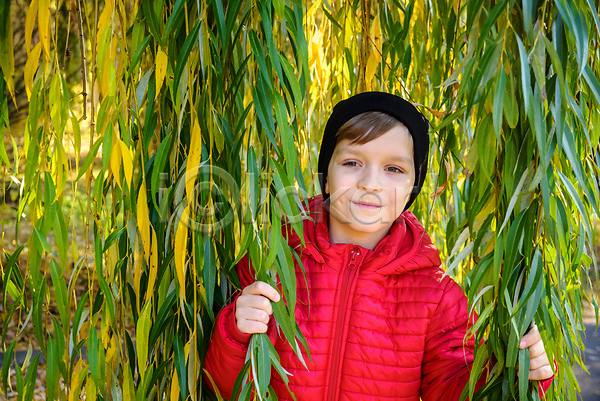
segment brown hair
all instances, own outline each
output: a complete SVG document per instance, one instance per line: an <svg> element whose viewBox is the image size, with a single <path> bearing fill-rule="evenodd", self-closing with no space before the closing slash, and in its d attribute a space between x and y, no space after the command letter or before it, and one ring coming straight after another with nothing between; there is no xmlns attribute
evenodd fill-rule
<svg viewBox="0 0 600 401"><path fill-rule="evenodd" d="M347 121L338 131L336 135L336 144L343 140L347 139L354 144L364 144L376 139L384 134L396 126L405 126L404 124L392 116L382 112L372 111L359 114Z"/></svg>

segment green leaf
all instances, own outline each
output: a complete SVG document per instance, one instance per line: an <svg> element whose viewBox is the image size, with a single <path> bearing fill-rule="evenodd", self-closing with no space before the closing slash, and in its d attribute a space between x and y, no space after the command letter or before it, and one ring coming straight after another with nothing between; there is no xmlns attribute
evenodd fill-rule
<svg viewBox="0 0 600 401"><path fill-rule="evenodd" d="M159 337L165 330L168 324L174 317L172 313L171 314L171 309L175 303L178 295L176 291L171 291L163 302L160 303L160 308L152 324L149 336L148 347L149 350L153 349Z"/></svg>
<svg viewBox="0 0 600 401"><path fill-rule="evenodd" d="M207 310L212 321L214 321L213 309L214 295L217 271L218 268L213 246L213 238L208 236L204 240L204 284L207 306Z"/></svg>
<svg viewBox="0 0 600 401"><path fill-rule="evenodd" d="M521 71L521 86L523 97L523 104L525 108L525 113L528 114L529 112L531 92L530 75L530 71L527 53L521 40L517 34L515 34L518 45L520 59Z"/></svg>
<svg viewBox="0 0 600 401"><path fill-rule="evenodd" d="M274 89L271 82L270 69L268 69L266 60L262 46L255 31L251 30L248 36L253 54L256 62L258 65L258 71L262 76L264 82L268 85L269 93L273 93Z"/></svg>
<svg viewBox="0 0 600 401"><path fill-rule="evenodd" d="M244 392L248 392L247 388L250 387L247 382L248 373L250 368L251 363L249 358L247 358L246 362L236 378L233 388L232 394L241 394L236 400L241 400L245 399ZM241 393L239 392L241 388ZM249 394L248 397L249 399Z"/></svg>
<svg viewBox="0 0 600 401"><path fill-rule="evenodd" d="M157 202L161 189L165 189L169 182L162 182L162 178L166 180L167 175L164 171L165 165L168 159L171 150L173 137L172 132L169 132L166 137L162 140L154 157L153 158L153 163L151 179L151 187L152 201L156 210L160 213L160 209Z"/></svg>
<svg viewBox="0 0 600 401"><path fill-rule="evenodd" d="M585 65L585 67L583 70L583 75L591 90L594 96L597 105L600 106L600 83L598 79L594 73L588 65Z"/></svg>
<svg viewBox="0 0 600 401"><path fill-rule="evenodd" d="M160 21L162 16L156 15L155 10L157 9L153 5L154 2L144 1L141 2L142 10L144 15L149 29L155 39L160 45L162 36L160 33L162 32L162 27Z"/></svg>
<svg viewBox="0 0 600 401"><path fill-rule="evenodd" d="M185 2L184 0L177 0L170 15L165 28L162 32L161 43L167 43L169 35L174 26L181 24L183 18L183 14Z"/></svg>
<svg viewBox="0 0 600 401"><path fill-rule="evenodd" d="M13 352L16 344L16 340L13 340L8 347L4 353L3 357L2 372L1 370L2 387L5 395L8 393L8 376L9 368L12 364L13 358Z"/></svg>
<svg viewBox="0 0 600 401"><path fill-rule="evenodd" d="M506 76L503 69L501 67L497 77L495 89L493 107L493 125L497 140L500 141L501 139L502 119L503 113L503 107L505 88L506 80Z"/></svg>
<svg viewBox="0 0 600 401"><path fill-rule="evenodd" d="M297 78L293 71L293 69L287 58L280 54L279 53L279 57L281 64L282 68L285 73L285 79L286 87L289 91L291 95L291 99L287 103L295 108L295 113L296 117L300 119L300 124L305 122L304 114L302 108L294 107L303 103L303 98L301 94L300 86Z"/></svg>
<svg viewBox="0 0 600 401"><path fill-rule="evenodd" d="M68 327L70 320L69 305L67 289L64 277L61 268L53 258L50 262L52 280L54 291L55 296L56 304L58 308L63 327Z"/></svg>
<svg viewBox="0 0 600 401"><path fill-rule="evenodd" d="M581 199L575 188L571 182L560 170L556 170L556 171L568 192L572 201L574 202L577 209L582 219L589 237L592 235L591 223L590 222L589 215L586 211Z"/></svg>
<svg viewBox="0 0 600 401"><path fill-rule="evenodd" d="M520 180L512 196L507 209L503 223L498 231L498 233L502 232L503 228L505 227L508 222L519 196L521 196L521 192L524 184L529 173L529 168L526 168L522 175Z"/></svg>
<svg viewBox="0 0 600 401"><path fill-rule="evenodd" d="M279 326L282 330L286 338L290 344L293 344L295 336L294 330L290 322L290 314L285 304L281 301L277 302L273 302L271 303L273 310L274 316Z"/></svg>
<svg viewBox="0 0 600 401"><path fill-rule="evenodd" d="M500 16L502 12L506 12L506 6L509 0L503 0L498 2L497 2L488 14L481 28L478 43L478 51L482 48L484 44L492 29L491 29Z"/></svg>
<svg viewBox="0 0 600 401"><path fill-rule="evenodd" d="M54 331L55 339L54 341L56 345L58 365L59 370L63 377L68 377L66 365L62 358L65 352L65 343L64 334L65 330L68 330L68 326L66 329L62 327L60 323L56 317L52 316Z"/></svg>
<svg viewBox="0 0 600 401"><path fill-rule="evenodd" d="M103 252L105 252L117 241L118 241L121 236L125 231L127 227L124 226L112 232L106 239L104 243L103 250Z"/></svg>
<svg viewBox="0 0 600 401"><path fill-rule="evenodd" d="M83 176L94 161L99 148L102 143L102 138L98 138L87 154L83 164L80 166L78 174L75 181L77 181Z"/></svg>
<svg viewBox="0 0 600 401"><path fill-rule="evenodd" d="M174 354L173 357L175 368L176 368L179 385L181 398L183 400L187 399L187 372L186 368L185 359L184 347L181 339L178 333L176 332L174 337L173 346L173 350Z"/></svg>
<svg viewBox="0 0 600 401"><path fill-rule="evenodd" d="M142 41L139 46L135 47L135 52L131 60L128 71L128 76L132 76L137 66L141 60L149 43L152 38L151 36L146 36Z"/></svg>
<svg viewBox="0 0 600 401"><path fill-rule="evenodd" d="M219 35L219 40L217 41L223 45L229 44L230 37L226 34L229 32L226 28L226 21L223 6L222 0L211 0L214 16L216 20L217 31ZM227 8L229 8L229 4L227 4Z"/></svg>
<svg viewBox="0 0 600 401"><path fill-rule="evenodd" d="M191 51L195 44L198 37L198 33L200 28L200 21L197 21L187 36L179 54L175 67L173 85L173 89L176 93L179 88L179 83Z"/></svg>
<svg viewBox="0 0 600 401"><path fill-rule="evenodd" d="M521 400L527 400L527 391L529 387L529 381L528 376L530 361L529 348L519 349L519 373L520 371L519 380L519 396Z"/></svg>
<svg viewBox="0 0 600 401"><path fill-rule="evenodd" d="M46 281L42 277L39 282L35 283L33 279L29 282L33 292L33 299L32 318L35 336L42 352L46 352L46 338L43 331L44 325L43 312L46 293ZM26 323L22 326L25 327Z"/></svg>
<svg viewBox="0 0 600 401"><path fill-rule="evenodd" d="M589 48L589 38L588 25L585 16L581 14L581 10L571 2L566 0L558 0L553 4L555 4L567 27L575 37L576 47L575 56L579 66L578 75L582 74L587 63Z"/></svg>
<svg viewBox="0 0 600 401"><path fill-rule="evenodd" d="M72 332L71 341L76 341L80 331L82 323L82 316L85 321L84 312L86 308L86 303L89 296L89 290L82 297L79 301L74 315L73 320ZM65 328L69 329L69 322L65 323L62 323ZM86 314L87 317L87 311ZM61 318L62 321L62 315Z"/></svg>
<svg viewBox="0 0 600 401"><path fill-rule="evenodd" d="M337 19L333 17L329 11L325 8L325 4L324 4L320 7L322 7L322 10L327 18L337 29L342 30L343 30L343 28L337 20Z"/></svg>
<svg viewBox="0 0 600 401"><path fill-rule="evenodd" d="M256 339L257 346L255 351L257 363L258 375L259 390L261 394L265 394L268 388L270 382L271 362L270 351L267 343L271 341L265 333L261 333L253 335Z"/></svg>
<svg viewBox="0 0 600 401"><path fill-rule="evenodd" d="M33 359L30 363L27 369L27 373L24 382L25 389L22 400L27 401L33 401L34 391L37 387L36 384L37 374L39 359L41 357L41 353L37 353Z"/></svg>
<svg viewBox="0 0 600 401"><path fill-rule="evenodd" d="M96 327L91 326L89 332L87 350L87 358L91 376L94 382L98 388L102 388L104 385L101 381L99 352L98 348L99 346L97 335Z"/></svg>
<svg viewBox="0 0 600 401"><path fill-rule="evenodd" d="M54 215L54 222L53 227L57 250L60 260L61 266L66 268L68 265L68 257L69 243L67 227L65 221L61 207L57 204Z"/></svg>
<svg viewBox="0 0 600 401"><path fill-rule="evenodd" d="M37 227L33 226L35 236L34 237L39 248L41 249L47 253L51 253L51 250L50 246L47 241L45 236L39 231Z"/></svg>
<svg viewBox="0 0 600 401"><path fill-rule="evenodd" d="M46 362L46 392L48 400L54 400L55 396L56 388L59 381L59 366L58 361L59 357L56 344L54 340L49 336L47 345Z"/></svg>
<svg viewBox="0 0 600 401"><path fill-rule="evenodd" d="M270 94L270 92L260 91L256 88L252 88L253 101L256 111L257 116L262 126L267 137L278 153L280 152L275 135L275 129L274 120L272 112L272 100ZM263 80L259 80L259 86Z"/></svg>

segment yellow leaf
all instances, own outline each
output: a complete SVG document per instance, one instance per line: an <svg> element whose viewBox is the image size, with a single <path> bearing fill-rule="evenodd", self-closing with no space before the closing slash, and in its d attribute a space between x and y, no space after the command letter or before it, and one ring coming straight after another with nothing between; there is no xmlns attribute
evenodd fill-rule
<svg viewBox="0 0 600 401"><path fill-rule="evenodd" d="M198 170L197 170L200 165L202 150L202 141L200 127L195 115L193 119L191 134L190 149L187 161L187 168L185 180L186 180L186 194L188 198L188 206L192 203L194 198L192 194L197 175Z"/></svg>
<svg viewBox="0 0 600 401"><path fill-rule="evenodd" d="M134 387L133 380L129 364L125 363L124 366L123 389L123 400L135 400L136 398Z"/></svg>
<svg viewBox="0 0 600 401"><path fill-rule="evenodd" d="M459 0L455 0L451 2L456 16L459 16L460 10L460 5L461 1Z"/></svg>
<svg viewBox="0 0 600 401"><path fill-rule="evenodd" d="M367 61L365 81L370 84L372 78L374 77L376 70L376 69L379 65L380 61L380 55L372 50Z"/></svg>
<svg viewBox="0 0 600 401"><path fill-rule="evenodd" d="M108 44L107 52L104 61L103 68L101 76L102 80L101 90L103 97L115 96L116 92L116 69L115 65L117 40L111 35ZM110 30L106 32L110 34Z"/></svg>
<svg viewBox="0 0 600 401"><path fill-rule="evenodd" d="M440 111L436 110L424 105L418 103L414 103L412 104L416 107L418 106L426 108L426 109L436 117L439 118L443 118L447 113L444 111Z"/></svg>
<svg viewBox="0 0 600 401"><path fill-rule="evenodd" d="M135 307L139 314L140 300L140 296L139 298L141 284L142 270L142 260L140 257L137 247L134 254L135 265L134 274L134 290L136 294L136 303Z"/></svg>
<svg viewBox="0 0 600 401"><path fill-rule="evenodd" d="M143 383L146 370L148 351L148 342L152 317L151 318L152 302L146 302L139 317L136 328L136 344L138 364L140 374Z"/></svg>
<svg viewBox="0 0 600 401"><path fill-rule="evenodd" d="M194 327L194 331L190 338L190 341L186 344L185 351L188 362L188 370L187 374L188 380L188 389L190 396L192 400L198 400L198 395L196 392L200 379L200 361L198 357L196 347L193 345L196 344L196 331Z"/></svg>
<svg viewBox="0 0 600 401"><path fill-rule="evenodd" d="M92 376L88 376L88 378L86 381L86 401L96 401L96 386L94 382L91 377Z"/></svg>
<svg viewBox="0 0 600 401"><path fill-rule="evenodd" d="M116 242L112 245L111 245L107 251L105 258L106 262L106 277L107 281L112 282L114 281L116 267L119 260L118 243Z"/></svg>
<svg viewBox="0 0 600 401"><path fill-rule="evenodd" d="M118 350L116 344L115 338L114 336L110 338L110 345L107 351L105 359L107 364L110 364L113 358L117 353Z"/></svg>
<svg viewBox="0 0 600 401"><path fill-rule="evenodd" d="M203 371L205 375L208 379L212 385L212 388L215 390L218 401L223 401L223 399L221 395L220 394L219 390L210 374L209 373L206 369L203 369Z"/></svg>
<svg viewBox="0 0 600 401"><path fill-rule="evenodd" d="M32 33L33 35L34 25L38 11L38 0L32 0L30 4L26 14L25 33L26 50L29 57L29 54L31 49Z"/></svg>
<svg viewBox="0 0 600 401"><path fill-rule="evenodd" d="M110 334L111 328L107 325L102 325L101 328L101 332L102 344L104 348L107 348L111 339L112 338Z"/></svg>
<svg viewBox="0 0 600 401"><path fill-rule="evenodd" d="M106 0L105 3L104 8L99 18L98 23L98 27L97 36L100 37L102 36L107 26L111 23L113 15L114 7L114 0ZM97 47L99 44L97 42Z"/></svg>
<svg viewBox="0 0 600 401"><path fill-rule="evenodd" d="M156 59L156 92L155 97L158 98L162 85L164 79L166 74L168 62L168 58L166 53L159 47L157 52Z"/></svg>
<svg viewBox="0 0 600 401"><path fill-rule="evenodd" d="M139 190L137 201L137 222L144 251L145 260L148 264L151 249L150 244L150 236L151 224L149 218L149 211L147 201L146 185L145 180L142 180L141 186Z"/></svg>
<svg viewBox="0 0 600 401"><path fill-rule="evenodd" d="M71 381L69 390L68 401L72 401L79 398L80 388L81 383L80 382L80 372L82 372L83 366L83 359L79 359L77 363L71 376Z"/></svg>
<svg viewBox="0 0 600 401"><path fill-rule="evenodd" d="M113 146L111 151L110 160L110 168L115 178L117 185L122 188L121 184L120 175L121 159L122 159L119 145L117 141Z"/></svg>
<svg viewBox="0 0 600 401"><path fill-rule="evenodd" d="M152 231L152 251L150 256L149 271L148 285L147 290L147 295L148 293L147 299L152 299L154 291L154 287L157 275L158 269L158 250L157 237L153 228Z"/></svg>
<svg viewBox="0 0 600 401"><path fill-rule="evenodd" d="M61 141L55 140L55 153L52 162L52 175L54 176L56 188L56 194L54 200L58 200L62 195L64 191L66 183L67 178L65 173L68 168L67 160L67 156Z"/></svg>
<svg viewBox="0 0 600 401"><path fill-rule="evenodd" d="M38 29L39 37L43 47L46 58L46 62L50 60L50 32L49 28L50 24L50 0L39 0L38 21Z"/></svg>
<svg viewBox="0 0 600 401"><path fill-rule="evenodd" d="M123 164L123 168L126 181L129 188L131 188L131 185L133 173L133 165L131 153L129 149L125 143L121 140L119 140L119 145L120 145Z"/></svg>
<svg viewBox="0 0 600 401"><path fill-rule="evenodd" d="M185 268L187 252L186 253L188 234L188 229L187 225L189 217L189 206L187 206L183 212L182 216L179 221L176 231L175 240L175 263L176 273L181 293L184 293L185 285Z"/></svg>
<svg viewBox="0 0 600 401"><path fill-rule="evenodd" d="M381 52L382 48L382 35L379 16L375 16L371 30L370 34L378 53Z"/></svg>
<svg viewBox="0 0 600 401"><path fill-rule="evenodd" d="M173 401L177 401L179 400L180 390L177 377L177 370L173 368L173 376L171 382L171 389L170 400Z"/></svg>
<svg viewBox="0 0 600 401"><path fill-rule="evenodd" d="M106 60L105 77L107 81L108 87L107 96L112 96L113 98L116 94L117 81L116 74L116 69L115 62L116 58L117 40L113 37L110 42L109 52L108 56Z"/></svg>
<svg viewBox="0 0 600 401"><path fill-rule="evenodd" d="M24 72L24 80L26 92L28 100L30 99L33 86L34 77L38 67L39 63L39 59L42 48L40 42L38 42L33 49L33 51L29 54L25 65Z"/></svg>

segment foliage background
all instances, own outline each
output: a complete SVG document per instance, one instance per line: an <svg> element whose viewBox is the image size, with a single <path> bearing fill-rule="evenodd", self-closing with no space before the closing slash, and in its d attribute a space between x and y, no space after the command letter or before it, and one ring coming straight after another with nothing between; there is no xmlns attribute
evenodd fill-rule
<svg viewBox="0 0 600 401"><path fill-rule="evenodd" d="M418 105L431 122L432 145L428 186L413 208L434 238L450 273L462 285L479 317L476 337L489 339L476 350L476 368L493 354L498 362L481 396L490 399L531 399L537 395L515 371L528 365L527 353L518 351L518 339L535 319L559 372L548 397L574 400L577 386L572 367L581 363L582 312L593 254L598 211L600 71L598 6L590 0L460 1L259 1L78 1L21 0L0 5L0 119L4 132L0 160L7 206L2 210L2 349L6 361L24 342L42 350L45 367L33 355L13 372L5 362L0 379L3 394L16 390L20 399L32 399L37 371L45 368L47 399L73 399L84 393L88 399L216 399L203 382L202 366L215 315L239 284L232 266L247 252L262 280L279 280L289 306L276 309L276 317L286 336L306 358L302 339L294 320L295 283L290 274L294 252L285 250L279 222L282 215L295 216L293 228L300 232L305 199L318 191L314 174L321 130L334 103L365 89L395 92ZM242 399L253 386L266 395L271 371L281 373L276 356L257 335L249 353L253 381L242 386Z"/></svg>

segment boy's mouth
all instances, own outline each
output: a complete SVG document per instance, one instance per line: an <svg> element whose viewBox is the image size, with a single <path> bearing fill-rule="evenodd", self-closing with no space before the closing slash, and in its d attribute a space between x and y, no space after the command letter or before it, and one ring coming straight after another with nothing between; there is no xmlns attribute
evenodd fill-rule
<svg viewBox="0 0 600 401"><path fill-rule="evenodd" d="M361 208L370 209L378 209L382 207L381 205L377 203L360 201L358 202L351 202L355 205Z"/></svg>

